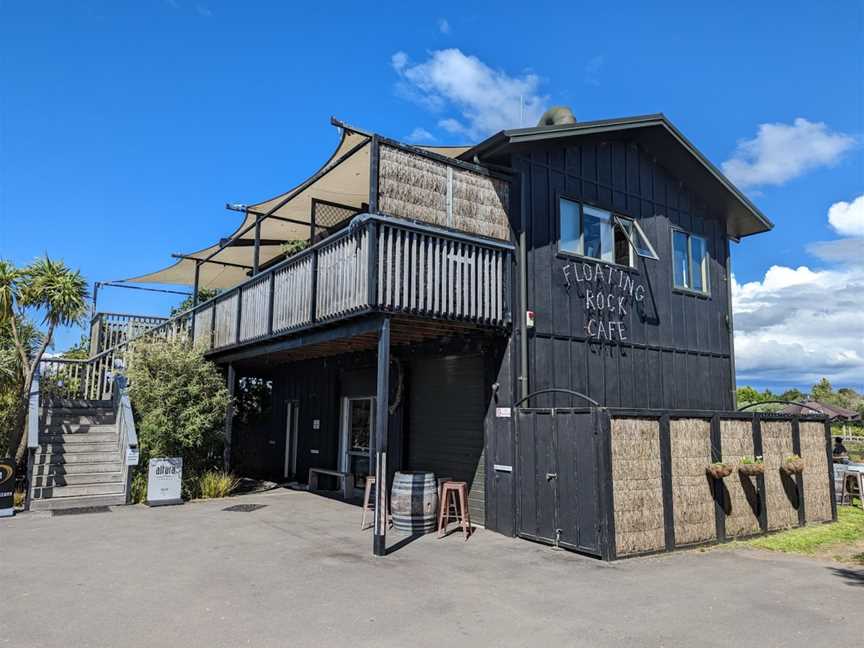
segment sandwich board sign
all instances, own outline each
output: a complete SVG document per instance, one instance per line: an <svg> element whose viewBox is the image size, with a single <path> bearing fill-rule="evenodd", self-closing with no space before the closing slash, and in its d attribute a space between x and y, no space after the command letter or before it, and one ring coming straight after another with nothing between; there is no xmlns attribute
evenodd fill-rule
<svg viewBox="0 0 864 648"><path fill-rule="evenodd" d="M147 504L153 506L176 504L182 504L181 488L182 476L182 458L153 458L149 460L148 471Z"/></svg>
<svg viewBox="0 0 864 648"><path fill-rule="evenodd" d="M0 459L0 517L10 517L14 515L15 466L14 459Z"/></svg>

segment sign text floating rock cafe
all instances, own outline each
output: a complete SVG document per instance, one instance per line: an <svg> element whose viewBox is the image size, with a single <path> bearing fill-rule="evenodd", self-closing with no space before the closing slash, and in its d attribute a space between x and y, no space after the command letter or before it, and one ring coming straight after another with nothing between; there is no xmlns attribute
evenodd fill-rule
<svg viewBox="0 0 864 648"><path fill-rule="evenodd" d="M585 290L581 296L586 313L585 333L591 339L607 341L627 341L626 317L633 305L643 301L645 297L645 286L634 281L630 273L623 269L598 263L577 262L565 264L562 270L565 284L568 289L576 282Z"/></svg>

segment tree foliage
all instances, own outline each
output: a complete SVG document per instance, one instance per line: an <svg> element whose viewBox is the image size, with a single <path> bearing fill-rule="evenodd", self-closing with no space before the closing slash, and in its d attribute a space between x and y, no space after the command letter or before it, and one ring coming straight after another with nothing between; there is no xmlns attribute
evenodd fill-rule
<svg viewBox="0 0 864 648"><path fill-rule="evenodd" d="M46 256L21 269L10 262L0 259L0 327L7 335L3 354L7 375L10 354L15 356L14 365L20 373L20 379L16 379L13 391L17 395L6 398L12 411L4 417L11 418L6 443L10 451L14 445L16 462L20 465L26 453L26 440L25 427L28 401L33 379L42 357L52 342L57 326L70 326L80 323L87 311L87 284L79 271L73 271L61 261L55 261ZM41 318L41 324L46 327L44 331L38 331L33 318Z"/></svg>
<svg viewBox="0 0 864 648"><path fill-rule="evenodd" d="M171 309L170 314L172 318L189 310L193 307L194 295L189 295L176 306ZM199 291L198 302L199 304L209 300L217 296L221 291L217 289L200 288Z"/></svg>
<svg viewBox="0 0 864 648"><path fill-rule="evenodd" d="M183 341L142 340L136 346L128 367L129 393L135 415L143 466L149 458L163 456L182 457L184 462L184 480L193 478L209 468L221 467L225 416L230 400L225 381L215 364L205 359L200 350Z"/></svg>

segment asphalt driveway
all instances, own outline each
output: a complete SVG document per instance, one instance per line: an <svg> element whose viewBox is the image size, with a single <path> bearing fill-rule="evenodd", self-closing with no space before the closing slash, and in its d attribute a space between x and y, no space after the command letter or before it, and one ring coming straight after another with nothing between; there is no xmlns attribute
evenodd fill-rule
<svg viewBox="0 0 864 648"><path fill-rule="evenodd" d="M360 511L355 507L307 493L281 490L268 493L161 508L119 507L107 512L52 517L49 513L31 513L0 521L0 646L28 647L279 646L539 646L801 646L858 645L864 636L864 570L847 570L838 565L746 550L692 551L608 564L481 530L466 544L457 534L440 541L428 536L405 545L385 559L371 556L371 531L359 531ZM260 504L264 507L248 513L222 510L234 504Z"/></svg>

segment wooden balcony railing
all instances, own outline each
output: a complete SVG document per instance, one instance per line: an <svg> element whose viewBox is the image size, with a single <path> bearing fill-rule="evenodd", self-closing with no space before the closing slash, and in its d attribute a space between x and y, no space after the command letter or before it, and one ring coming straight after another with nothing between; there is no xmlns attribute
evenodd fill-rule
<svg viewBox="0 0 864 648"><path fill-rule="evenodd" d="M142 337L188 338L209 353L249 344L372 312L399 314L469 323L486 327L505 327L511 323L510 303L512 246L508 243L469 235L429 225L376 215L359 215L351 226L209 301L121 343L85 361L45 360L42 373L57 396L102 399L112 398L113 374L123 367L127 351Z"/></svg>

